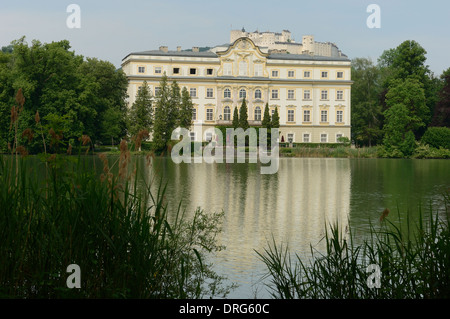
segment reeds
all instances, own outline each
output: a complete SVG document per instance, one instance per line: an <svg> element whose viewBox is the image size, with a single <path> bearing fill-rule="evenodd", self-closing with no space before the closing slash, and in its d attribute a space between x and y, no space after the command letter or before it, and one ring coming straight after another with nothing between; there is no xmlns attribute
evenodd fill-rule
<svg viewBox="0 0 450 319"><path fill-rule="evenodd" d="M164 201L165 190L162 186L154 196L148 187L138 186L137 178L132 185L129 181L123 181L106 166L103 182L93 170L86 167L80 158L75 164L65 160L63 170L51 165L47 181L44 174L45 166L30 168L28 158L19 158L19 173L17 185L9 166L12 157L1 157L0 162L0 251L0 296L4 298L123 298L200 298L205 296L226 295L229 289L221 285L223 278L212 271L211 265L206 264L205 255L224 249L216 244L215 237L220 230L221 214L206 214L199 208L195 213L193 221L185 218L180 206L176 212L169 212ZM82 289L69 289L66 285L66 267L74 263L81 267ZM168 213L175 221L169 223ZM122 182L123 187L116 187ZM102 157L106 164L108 159Z"/></svg>
<svg viewBox="0 0 450 319"><path fill-rule="evenodd" d="M344 232L338 224L328 228L324 240L326 245L325 252L320 252L311 246L310 256L294 254L286 247L280 246L274 241L262 252L257 252L258 256L265 264L268 270L265 279L271 278L266 285L274 298L289 299L302 298L311 299L413 299L450 298L450 239L448 211L446 207L447 217L442 220L438 212L430 212L429 217L423 217L421 211L419 220L414 223L410 219L394 221L388 217L389 210L382 212L378 226L372 225L370 233L358 243L349 229ZM371 273L369 265L376 265L380 270L380 287L376 288L367 284ZM445 196L446 206L450 203L448 196Z"/></svg>
<svg viewBox="0 0 450 319"><path fill-rule="evenodd" d="M220 251L225 247L217 245L216 237L220 230L223 213L207 214L199 208L195 212L193 220L186 218L179 204L178 210L170 211L165 201L165 188L162 180L155 194L137 168L131 169L132 160L126 141L122 141L120 157L111 162L107 156L99 154L103 169L100 175L92 163L96 157L85 157L81 155L81 147L93 143L87 135L79 139L78 156L46 153L35 158L20 156L16 137L11 155L0 157L0 298L198 298L220 296L225 298L232 286L221 285L225 278L215 273L210 263L206 262L206 255ZM65 271L70 264L78 264L81 270L81 288L69 289L65 283L69 274ZM63 137L54 131L49 133L56 144ZM23 133L24 137L31 137L31 129ZM16 126L17 118L15 112L11 124ZM36 113L36 124L40 124L39 113ZM68 153L72 153L73 146L69 144ZM146 164L152 164L150 155ZM45 139L41 130L44 146Z"/></svg>

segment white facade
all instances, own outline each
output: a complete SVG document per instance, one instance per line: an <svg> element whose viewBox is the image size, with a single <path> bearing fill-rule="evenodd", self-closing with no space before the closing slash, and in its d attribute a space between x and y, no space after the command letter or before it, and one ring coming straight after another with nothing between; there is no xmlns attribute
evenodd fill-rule
<svg viewBox="0 0 450 319"><path fill-rule="evenodd" d="M230 46L217 48L207 52L181 51L170 51L163 47L158 50L129 54L123 61L122 66L129 79L129 105L133 103L138 90L145 79L154 95L164 72L168 77L169 81L176 80L181 87L186 87L191 94L195 109L194 125L202 123L204 129L218 125L231 125L234 109L240 107L244 95L248 108L248 120L250 125L260 125L266 103L272 112L277 107L280 118L280 136L283 141L325 143L335 143L339 136L350 137L351 87L351 79L350 60L343 57L320 57L308 55L280 54L271 54L256 45L247 37L236 39Z"/></svg>

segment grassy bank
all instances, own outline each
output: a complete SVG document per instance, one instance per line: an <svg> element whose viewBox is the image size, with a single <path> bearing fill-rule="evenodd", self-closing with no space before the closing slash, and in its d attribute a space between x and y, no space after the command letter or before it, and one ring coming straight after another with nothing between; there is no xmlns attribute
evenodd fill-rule
<svg viewBox="0 0 450 319"><path fill-rule="evenodd" d="M308 157L331 158L403 158L403 156L396 156L393 154L388 152L381 146L354 148L344 146L330 147L318 147L299 146L295 147L280 147L280 156L285 157ZM418 145L413 154L407 158L420 159L450 159L450 150L441 148L437 149L429 146L430 145Z"/></svg>
<svg viewBox="0 0 450 319"><path fill-rule="evenodd" d="M109 163L105 156L100 155L103 162L103 172L100 176L92 166L86 166L78 156L42 155L41 167L30 166L27 157L0 156L0 298L197 298L226 295L230 288L221 284L225 278L212 271L212 265L206 262L207 255L225 248L216 244L215 236L219 233L223 214L207 214L200 210L195 211L193 219L186 219L182 211L168 211L164 196L164 186L155 194L150 189L150 185L137 187L140 177L125 143L120 146L120 156L115 163ZM70 275L66 268L71 264L77 264L81 271L81 288L68 288L66 281Z"/></svg>
<svg viewBox="0 0 450 319"><path fill-rule="evenodd" d="M331 158L378 158L378 147L357 148L353 148L341 146L337 147L309 147L301 146L303 147L280 148L280 156L285 157L308 157Z"/></svg>
<svg viewBox="0 0 450 319"><path fill-rule="evenodd" d="M267 267L267 273L272 280L266 285L274 298L291 299L297 298L344 299L369 299L373 298L390 299L409 299L450 298L450 226L448 217L450 200L447 194L445 198L447 211L443 215L436 211L430 213L427 219L421 215L418 221L391 219L387 210L381 215L380 220L374 223L369 234L358 245L350 229L343 230L338 224L330 227L324 238L326 245L326 252L320 252L311 247L310 257L306 258L290 251L288 246L279 245L275 242L269 243L267 248L257 254ZM378 284L373 272L375 268L369 268L376 264L380 271Z"/></svg>

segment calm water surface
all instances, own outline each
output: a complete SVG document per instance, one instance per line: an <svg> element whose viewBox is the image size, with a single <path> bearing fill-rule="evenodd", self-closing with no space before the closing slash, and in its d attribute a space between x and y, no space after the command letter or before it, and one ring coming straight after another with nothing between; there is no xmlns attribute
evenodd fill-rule
<svg viewBox="0 0 450 319"><path fill-rule="evenodd" d="M260 280L266 269L254 251L262 252L273 236L277 243L288 244L291 250L303 255L310 252L310 244L321 250L325 224L337 221L344 227L350 225L357 236L366 233L370 220L376 221L385 207L394 212L399 210L403 219L407 213L417 216L419 204L424 207L423 211L429 210L430 203L437 208L442 208L442 194L450 189L450 161L444 160L351 159L295 158L281 158L278 174L261 175L259 164L174 164L170 158L156 159L150 175L161 176L167 183L167 196L174 205L180 201L188 213L200 207L207 212L225 212L223 230L218 241L228 247L213 259L217 271L239 285L228 297L233 298L265 298L270 297Z"/></svg>

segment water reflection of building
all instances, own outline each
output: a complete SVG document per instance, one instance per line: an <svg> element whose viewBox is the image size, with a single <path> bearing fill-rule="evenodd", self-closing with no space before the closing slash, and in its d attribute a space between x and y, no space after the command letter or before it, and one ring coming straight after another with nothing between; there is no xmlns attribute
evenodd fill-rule
<svg viewBox="0 0 450 319"><path fill-rule="evenodd" d="M255 249L261 251L266 247L272 236L279 242L288 242L292 250L299 253L309 253L310 244L316 245L324 235L325 223L333 223L337 220L345 230L350 206L350 193L351 177L349 159L321 159L313 158L297 159L281 159L278 174L268 175L261 175L258 164L170 164L170 182L168 190L169 194L181 195L188 213L199 206L208 212L224 210L225 216L222 233L219 238L227 248L222 254L222 266L241 275L251 272L262 266L255 254Z"/></svg>

